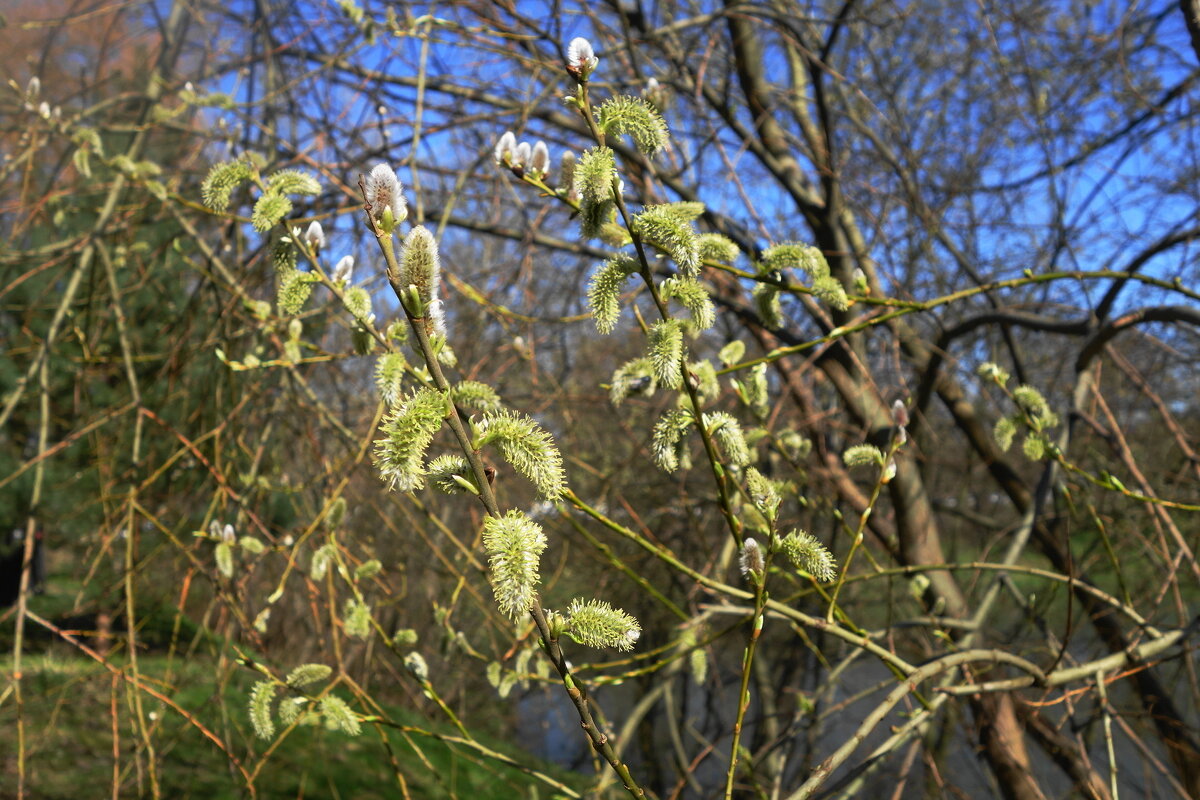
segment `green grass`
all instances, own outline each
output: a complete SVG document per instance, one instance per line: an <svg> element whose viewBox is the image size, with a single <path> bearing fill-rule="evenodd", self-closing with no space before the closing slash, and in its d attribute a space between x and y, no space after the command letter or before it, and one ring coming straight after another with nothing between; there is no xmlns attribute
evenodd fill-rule
<svg viewBox="0 0 1200 800"><path fill-rule="evenodd" d="M402 774L412 798L465 798L472 800L555 797L552 788L519 771L456 745L450 746L426 736L364 725L361 736L351 737L316 726L295 728L267 758L254 782L259 798L393 798L402 796L396 772ZM90 659L48 654L26 656L22 668L29 796L48 799L111 796L114 767L113 707L115 702L118 729L120 797L150 795L147 758L132 725L134 698L131 685L114 674ZM205 659L169 662L162 656L144 656L138 661L145 681L168 697L224 742L229 751L251 772L258 768L270 743L255 739L245 709L255 675L240 667L221 667ZM141 693L143 712L153 716L151 742L156 753L157 776L163 798L238 798L251 796L244 778L225 753L188 720L154 697ZM17 750L14 699L9 693L0 704L0 798L15 796ZM504 743L481 738L482 744L550 774L578 790L583 781L546 765ZM449 726L435 725L409 709L390 707L384 711L393 722L453 736ZM381 736L386 736L397 764L394 770ZM3 662L6 675L11 675L11 655Z"/></svg>

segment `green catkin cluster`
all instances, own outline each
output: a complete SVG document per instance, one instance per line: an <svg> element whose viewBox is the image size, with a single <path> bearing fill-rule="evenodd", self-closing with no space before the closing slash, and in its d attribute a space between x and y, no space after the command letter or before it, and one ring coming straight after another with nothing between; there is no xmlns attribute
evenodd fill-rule
<svg viewBox="0 0 1200 800"><path fill-rule="evenodd" d="M232 578L234 570L233 549L231 543L223 541L216 544L215 551L215 560L219 573L226 578Z"/></svg>
<svg viewBox="0 0 1200 800"><path fill-rule="evenodd" d="M659 111L644 99L630 96L618 96L605 101L595 112L598 127L605 133L630 136L639 150L648 155L652 155L667 147L669 139L667 125Z"/></svg>
<svg viewBox="0 0 1200 800"><path fill-rule="evenodd" d="M277 303L280 313L286 315L296 314L300 312L311 295L314 283L319 280L318 276L312 273L304 272L294 269L278 273Z"/></svg>
<svg viewBox="0 0 1200 800"><path fill-rule="evenodd" d="M271 712L271 705L274 699L276 691L276 684L272 681L266 680L255 683L250 696L249 711L251 722L257 736L263 739L270 739L274 734L275 728Z"/></svg>
<svg viewBox="0 0 1200 800"><path fill-rule="evenodd" d="M1010 448L1017 433L1023 426L1028 431L1022 443L1022 451L1027 458L1036 461L1043 459L1052 452L1054 447L1046 433L1048 429L1059 424L1059 419L1039 390L1031 386L1022 384L1013 389L1011 395L1019 410L1015 413L999 418L995 424L993 435L1001 450L1006 451ZM991 367L986 376L1003 386L1009 376L995 365L988 364L984 367Z"/></svg>
<svg viewBox="0 0 1200 800"><path fill-rule="evenodd" d="M700 253L698 235L694 226L697 203L669 203L647 206L633 218L632 229L644 240L664 249L685 276L694 277L698 274L700 265Z"/></svg>
<svg viewBox="0 0 1200 800"><path fill-rule="evenodd" d="M999 448L1005 452L1011 448L1013 442L1019 426L1017 420L1012 416L1006 416L998 419L995 424L993 434L995 440Z"/></svg>
<svg viewBox="0 0 1200 800"><path fill-rule="evenodd" d="M977 372L981 377L994 382L1001 386L1006 385L1010 377L1009 373L1001 366L993 362L986 362L977 367Z"/></svg>
<svg viewBox="0 0 1200 800"><path fill-rule="evenodd" d="M329 694L322 698L320 702L320 709L326 729L332 731L340 731L351 736L357 736L361 731L361 725L357 716L345 701L335 695Z"/></svg>
<svg viewBox="0 0 1200 800"><path fill-rule="evenodd" d="M263 164L263 159L258 154L248 153L233 161L215 165L209 171L201 187L202 201L207 208L222 214L228 209L232 193L238 186L252 179Z"/></svg>
<svg viewBox="0 0 1200 800"><path fill-rule="evenodd" d="M734 387L740 399L754 414L760 420L765 420L770 411L767 372L767 367L766 363L760 363L751 368L743 380L734 380Z"/></svg>
<svg viewBox="0 0 1200 800"><path fill-rule="evenodd" d="M817 539L804 531L794 530L779 540L779 549L794 566L813 576L817 581L826 582L834 580L837 575L836 563L830 551Z"/></svg>
<svg viewBox="0 0 1200 800"><path fill-rule="evenodd" d="M654 366L649 358L641 357L630 361L618 368L612 376L609 393L610 399L614 406L620 406L627 397L637 394L653 394L657 389L658 384L654 374Z"/></svg>
<svg viewBox="0 0 1200 800"><path fill-rule="evenodd" d="M286 683L290 688L301 689L306 686L326 680L332 673L332 669L326 665L314 663L307 663L294 668L286 678Z"/></svg>
<svg viewBox="0 0 1200 800"><path fill-rule="evenodd" d="M371 629L371 611L369 606L355 598L348 598L345 604L343 614L343 623L346 634L352 638L365 639L369 636Z"/></svg>
<svg viewBox="0 0 1200 800"><path fill-rule="evenodd" d="M375 374L375 382L381 398L386 405L390 407L395 406L402 396L403 387L402 383L407 363L403 354L398 350L381 355L377 360Z"/></svg>
<svg viewBox="0 0 1200 800"><path fill-rule="evenodd" d="M849 300L841 283L832 276L823 276L814 280L812 288L813 294L827 305L837 310L846 310L849 306Z"/></svg>
<svg viewBox="0 0 1200 800"><path fill-rule="evenodd" d="M740 340L733 340L724 345L720 350L718 354L718 358L722 364L728 367L741 361L745 354L746 348L745 343Z"/></svg>
<svg viewBox="0 0 1200 800"><path fill-rule="evenodd" d="M432 233L427 228L418 225L412 228L404 240L398 260L399 272L393 278L394 282L401 290L401 300L409 314L414 318L422 321L427 334L445 336L444 318L438 293L440 281L440 263L438 247Z"/></svg>
<svg viewBox="0 0 1200 800"><path fill-rule="evenodd" d="M702 647L696 647L689 652L689 668L695 685L699 686L703 685L707 677L708 671L708 661L706 649Z"/></svg>
<svg viewBox="0 0 1200 800"><path fill-rule="evenodd" d="M295 270L297 266L297 249L289 237L281 237L272 245L271 256L272 263L278 275L283 275Z"/></svg>
<svg viewBox="0 0 1200 800"><path fill-rule="evenodd" d="M377 559L371 559L360 564L354 571L354 581L369 580L382 572L382 563Z"/></svg>
<svg viewBox="0 0 1200 800"><path fill-rule="evenodd" d="M616 174L614 156L612 150L602 145L587 150L580 159L576 173L575 190L579 197L579 212L582 235L586 238L593 238L599 235L604 225L609 219L615 207L613 196L613 183Z"/></svg>
<svg viewBox="0 0 1200 800"><path fill-rule="evenodd" d="M382 478L394 490L405 492L416 491L424 486L423 457L434 435L441 426L447 414L446 396L431 388L423 387L397 405L388 415L381 426L381 438L375 442L375 457Z"/></svg>
<svg viewBox="0 0 1200 800"><path fill-rule="evenodd" d="M278 710L280 722L287 727L295 723L304 724L310 724L314 719L311 714L301 717L301 713L307 709L309 702L307 698L301 697L295 697L282 700L279 705Z"/></svg>
<svg viewBox="0 0 1200 800"><path fill-rule="evenodd" d="M315 581L321 581L325 576L329 565L333 560L337 548L331 543L322 546L314 552L310 563L309 572L310 578Z"/></svg>
<svg viewBox="0 0 1200 800"><path fill-rule="evenodd" d="M799 243L784 243L767 249L763 253L758 265L759 275L764 276L781 273L787 269L798 269L804 272L812 283L812 293L832 308L844 311L849 305L849 300L840 281L831 275L827 261L820 250L812 246ZM762 319L769 321L778 317L775 305L778 288L763 288L761 283L756 289L756 299Z"/></svg>
<svg viewBox="0 0 1200 800"><path fill-rule="evenodd" d="M660 293L664 299L674 298L689 311L694 328L701 331L709 329L715 324L716 318L714 306L705 287L697 279L680 276L674 276L663 281L660 288Z"/></svg>
<svg viewBox="0 0 1200 800"><path fill-rule="evenodd" d="M627 651L632 649L641 634L640 626L636 619L622 610L611 607L608 603L598 600L585 600L577 598L571 601L566 613L567 622L566 633L578 643L595 648L614 648Z"/></svg>
<svg viewBox="0 0 1200 800"><path fill-rule="evenodd" d="M272 194L285 195L289 194L318 195L321 190L320 182L313 176L303 171L292 169L285 169L272 174L266 181L266 192Z"/></svg>
<svg viewBox="0 0 1200 800"><path fill-rule="evenodd" d="M344 303L345 307L357 321L367 321L371 316L371 301L370 296L366 289L359 287L352 287L345 292L344 297Z"/></svg>
<svg viewBox="0 0 1200 800"><path fill-rule="evenodd" d="M648 336L648 355L654 371L654 375L661 384L672 389L680 387L682 378L681 363L683 355L683 327L680 320L668 319L657 322L651 326Z"/></svg>
<svg viewBox="0 0 1200 800"><path fill-rule="evenodd" d="M484 412L500 410L500 397L491 386L477 381L469 380L464 380L451 387L450 391L451 399L455 405L461 408Z"/></svg>
<svg viewBox="0 0 1200 800"><path fill-rule="evenodd" d="M755 467L748 467L745 474L748 492L752 502L761 514L770 521L774 520L782 500L778 484L764 476Z"/></svg>
<svg viewBox="0 0 1200 800"><path fill-rule="evenodd" d="M774 246L764 251L760 263L760 271L780 271L791 268L803 270L811 280L830 274L829 266L823 254L819 249L806 244L790 242Z"/></svg>
<svg viewBox="0 0 1200 800"><path fill-rule="evenodd" d="M536 596L536 588L540 581L539 569L540 557L546 546L546 538L540 526L521 511L513 510L501 518L488 517L485 521L482 534L483 545L488 554L494 594L501 612L512 619L520 618L531 609Z"/></svg>
<svg viewBox="0 0 1200 800"><path fill-rule="evenodd" d="M432 459L426 468L427 476L432 485L440 491L446 494L453 494L469 491L468 487L473 487L472 472L468 461L463 456L456 454L445 454Z"/></svg>
<svg viewBox="0 0 1200 800"><path fill-rule="evenodd" d="M665 414L654 427L651 448L651 454L656 464L666 472L672 472L680 468L684 456L686 444L683 439L683 434L695 419L691 412L683 409L676 409Z"/></svg>
<svg viewBox="0 0 1200 800"><path fill-rule="evenodd" d="M853 468L873 465L882 467L884 463L884 457L882 453L877 447L867 444L860 444L848 448L843 455L843 461L848 468Z"/></svg>
<svg viewBox="0 0 1200 800"><path fill-rule="evenodd" d="M543 498L551 501L559 499L565 487L565 474L561 456L550 435L533 420L516 412L502 411L486 414L474 424L475 444L478 449L491 444L497 447L506 461L533 483Z"/></svg>
<svg viewBox="0 0 1200 800"><path fill-rule="evenodd" d="M638 271L639 265L635 258L625 255L617 255L602 264L591 276L588 289L588 302L597 330L603 334L612 333L620 314L620 292L627 278Z"/></svg>
<svg viewBox="0 0 1200 800"><path fill-rule="evenodd" d="M752 463L753 458L740 424L731 414L721 411L714 411L703 415L702 419L706 429L717 441L730 463L737 466L746 466Z"/></svg>
<svg viewBox="0 0 1200 800"><path fill-rule="evenodd" d="M293 205L288 195L292 194L315 195L320 193L320 183L312 176L297 170L282 170L271 175L265 182L265 190L256 202L251 215L251 222L256 231L264 232L280 222L292 211Z"/></svg>
<svg viewBox="0 0 1200 800"><path fill-rule="evenodd" d="M752 300L759 317L766 326L777 329L783 327L784 321L779 290L776 286L765 283L757 283L752 290Z"/></svg>
<svg viewBox="0 0 1200 800"><path fill-rule="evenodd" d="M701 259L707 261L713 261L726 264L732 264L737 258L740 252L738 246L731 240L723 235L714 233L703 233L698 235L697 242Z"/></svg>
<svg viewBox="0 0 1200 800"><path fill-rule="evenodd" d="M423 683L428 680L428 666L423 656L418 652L414 651L405 656L404 662L405 668L412 674L414 678Z"/></svg>

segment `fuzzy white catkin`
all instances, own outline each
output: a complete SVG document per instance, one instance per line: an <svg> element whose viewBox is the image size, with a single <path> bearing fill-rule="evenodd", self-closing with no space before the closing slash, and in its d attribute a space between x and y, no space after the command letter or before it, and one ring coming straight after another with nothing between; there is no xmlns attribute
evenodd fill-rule
<svg viewBox="0 0 1200 800"><path fill-rule="evenodd" d="M366 181L366 199L376 219L382 219L384 208L390 208L395 222L401 222L407 215L406 201L403 195L403 188L393 169L388 164L378 164L373 168Z"/></svg>
<svg viewBox="0 0 1200 800"><path fill-rule="evenodd" d="M511 164L515 155L516 145L516 141L515 136L512 131L506 131L499 139L496 144L494 150L494 156L495 162L499 165Z"/></svg>
<svg viewBox="0 0 1200 800"><path fill-rule="evenodd" d="M306 243L315 250L318 250L325 247L326 243L326 239L321 222L314 220L309 225L304 235Z"/></svg>
<svg viewBox="0 0 1200 800"><path fill-rule="evenodd" d="M594 69L598 62L591 44L585 37L575 37L568 46L567 63L571 69L577 71L590 70Z"/></svg>

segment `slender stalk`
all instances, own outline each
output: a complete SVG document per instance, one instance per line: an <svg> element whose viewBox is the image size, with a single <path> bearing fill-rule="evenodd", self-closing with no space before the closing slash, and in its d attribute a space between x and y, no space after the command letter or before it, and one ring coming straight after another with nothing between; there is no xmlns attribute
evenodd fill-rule
<svg viewBox="0 0 1200 800"><path fill-rule="evenodd" d="M1104 673L1099 671L1096 675L1096 692L1100 699L1100 710L1104 715L1104 747L1109 759L1109 790L1112 794L1112 800L1121 800L1121 794L1117 787L1117 762L1116 751L1112 744L1112 716L1109 711L1109 695L1108 688L1104 684Z"/></svg>
<svg viewBox="0 0 1200 800"><path fill-rule="evenodd" d="M890 478L887 474L889 465L901 446L900 436L893 436L891 445L884 457L884 461L866 506L859 518L848 554L838 574L838 579L831 593L829 608L826 615L826 621L833 622L839 595L856 553L863 541L867 524L884 486Z"/></svg>
<svg viewBox="0 0 1200 800"><path fill-rule="evenodd" d="M731 750L725 785L725 799L730 800L732 795L741 736L745 714L750 702L749 683L756 649L764 624L764 610L767 599L765 588L766 568L755 584L755 608L753 618L753 627L744 654L738 705L731 746Z"/></svg>

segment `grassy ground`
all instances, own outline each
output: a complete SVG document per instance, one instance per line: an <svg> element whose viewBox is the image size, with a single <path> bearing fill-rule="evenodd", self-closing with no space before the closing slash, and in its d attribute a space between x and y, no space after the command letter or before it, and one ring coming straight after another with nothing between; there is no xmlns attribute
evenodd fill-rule
<svg viewBox="0 0 1200 800"><path fill-rule="evenodd" d="M262 767L254 783L257 798L403 798L399 772L412 798L466 798L473 800L555 797L554 790L526 775L457 745L450 746L430 737L367 725L356 739L318 726L297 728L268 755L269 742L254 739L245 708L253 675L240 668L221 670L203 660L167 662L164 657L144 656L139 661L144 680L188 712L223 743L248 772ZM31 798L111 798L115 779L121 797L151 796L146 751L132 725L135 698L128 683L94 661L67 655L27 655L23 682L26 728L26 765ZM227 755L197 727L161 701L141 693L142 712L153 719L151 740L162 798L238 798L251 796L246 780ZM17 773L15 707L6 682L0 689L0 798L14 797ZM387 716L397 722L446 734L455 732L447 726L436 726L404 708L387 708ZM523 765L536 762L507 744L484 740L485 746L515 756ZM538 765L563 780L561 771ZM394 765L381 737L385 737L395 759ZM11 654L2 666L11 675ZM118 757L114 758L114 711Z"/></svg>

